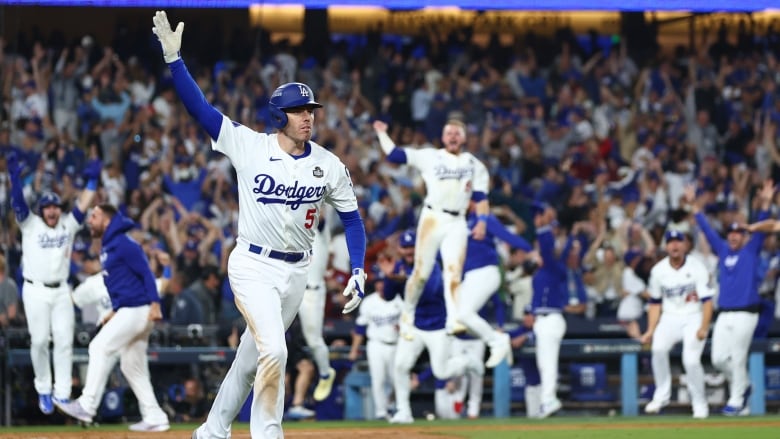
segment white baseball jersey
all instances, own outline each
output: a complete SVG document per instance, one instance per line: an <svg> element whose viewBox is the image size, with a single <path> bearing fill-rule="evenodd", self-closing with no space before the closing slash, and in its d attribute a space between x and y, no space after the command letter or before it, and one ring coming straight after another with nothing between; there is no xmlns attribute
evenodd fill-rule
<svg viewBox="0 0 780 439"><path fill-rule="evenodd" d="M327 201L341 212L357 211L357 203L347 168L335 155L313 142L308 142L310 149L308 154L297 159L280 149L276 134L258 133L223 116L219 139L212 141L212 148L227 155L237 172L239 200L238 236L251 243L276 250L297 252L310 250L321 213L322 202ZM250 208L254 203L263 204L264 208Z"/></svg>
<svg viewBox="0 0 780 439"><path fill-rule="evenodd" d="M391 301L387 301L378 293L367 295L360 304L358 316L356 320L356 325L366 326L366 336L368 340L380 341L389 344L396 343L399 335L399 321L401 312L403 305L403 301L398 294Z"/></svg>
<svg viewBox="0 0 780 439"><path fill-rule="evenodd" d="M661 260L652 268L649 281L648 291L651 298L656 299L662 299L662 313L691 314L700 312L702 299L711 298L713 294L707 269L700 260L689 255L679 269L674 269L670 264L668 256Z"/></svg>
<svg viewBox="0 0 780 439"><path fill-rule="evenodd" d="M22 234L22 264L23 278L43 283L65 282L69 274L71 253L75 234L82 227L76 220L72 213L63 213L58 222L53 228L48 226L41 217L31 212L24 221L19 223Z"/></svg>
<svg viewBox="0 0 780 439"><path fill-rule="evenodd" d="M425 148L421 149L403 148L407 158L407 163L419 170L426 185L426 193L425 203L436 209L465 213L473 191L478 191L487 194L489 187L489 175L487 169L482 162L468 152L462 152L457 155L452 154L443 149Z"/></svg>

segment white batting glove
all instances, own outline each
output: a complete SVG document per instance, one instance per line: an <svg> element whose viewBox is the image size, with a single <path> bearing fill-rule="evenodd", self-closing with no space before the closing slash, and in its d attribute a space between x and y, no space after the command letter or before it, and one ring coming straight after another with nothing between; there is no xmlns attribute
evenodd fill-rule
<svg viewBox="0 0 780 439"><path fill-rule="evenodd" d="M343 293L344 296L353 296L344 307L343 314L348 314L358 307L364 296L364 286L366 275L362 268L357 268L353 270L353 274L349 280L347 285Z"/></svg>
<svg viewBox="0 0 780 439"><path fill-rule="evenodd" d="M152 30L159 40L162 47L164 59L166 63L170 63L180 59L180 52L184 22L179 22L175 30L172 30L165 11L157 11L153 18L153 22L154 26Z"/></svg>

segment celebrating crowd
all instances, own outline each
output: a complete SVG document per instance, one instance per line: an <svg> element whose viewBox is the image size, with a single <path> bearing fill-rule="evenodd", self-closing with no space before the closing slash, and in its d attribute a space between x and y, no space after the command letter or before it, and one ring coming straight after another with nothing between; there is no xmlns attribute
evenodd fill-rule
<svg viewBox="0 0 780 439"><path fill-rule="evenodd" d="M464 132L463 150L483 163L490 178L478 224L490 215L540 249L499 247L506 301L514 301L509 319L520 322L533 294L530 277L557 264L567 280L566 303L556 308L566 314L612 318L624 325L628 336L647 343L653 338L662 288L654 284L653 267L668 254L674 267L678 240L701 260L709 281L697 284L702 301L722 290L728 250L717 246L721 233L738 250L737 236L755 231L753 272L760 305L713 301L715 311L756 313L757 335L764 335L774 316L780 248L770 225L749 225L776 215L778 200L771 182L780 180L780 155L776 143L780 111L780 65L774 36L703 32L694 46L661 51L650 60L640 59L625 36L601 45L562 29L548 40L528 38L513 46L502 46L495 37L486 45L474 44L466 32L401 41L372 34L360 44L331 44L324 58L284 43L254 47L253 52L206 64L194 44L181 46L182 55L206 102L240 126L269 135L281 127L272 94L282 84L300 80L317 92L311 139L337 156L348 170L367 237L365 260L356 265L348 218L334 213L324 220L331 232L325 312L327 319L353 319L341 311L352 297L340 294L349 278L365 266L368 292L382 279L381 260L396 253L402 232L415 228L426 210L426 186L419 171L382 144L385 137L405 151L448 146L445 126ZM162 318L176 326L196 323L220 326L221 343L235 347L245 324L227 278L229 253L238 245L239 191L235 164L211 145L214 126L194 116L174 70L161 61L158 41L144 40L114 48L87 36L73 43L55 38L0 40L2 123L0 130L0 232L4 253L0 265L0 326L25 326L25 313L21 306L23 222L12 200L19 197L37 214L54 204L66 207L81 222L87 210L79 197L88 192L99 206L112 206L138 226L130 232L146 254L160 289ZM68 278L73 289L101 270L100 245L86 228L75 233ZM540 413L547 417L560 408L550 372L540 363L543 398ZM737 374L728 407L738 413L747 402L745 377ZM503 336L485 330L497 363L506 355ZM657 412L670 401L659 391L647 411ZM663 352L654 350L654 370L663 370ZM648 302L650 329L639 328ZM694 405L694 417L707 417L707 409ZM534 304L542 321L551 313ZM566 329L556 324L557 343ZM165 61L173 65L173 54L165 53ZM56 204L44 194L56 194Z"/></svg>

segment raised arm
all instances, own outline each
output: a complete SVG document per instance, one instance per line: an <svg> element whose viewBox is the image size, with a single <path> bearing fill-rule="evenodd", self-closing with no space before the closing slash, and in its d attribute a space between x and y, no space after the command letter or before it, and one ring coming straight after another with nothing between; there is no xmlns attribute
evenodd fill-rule
<svg viewBox="0 0 780 439"><path fill-rule="evenodd" d="M29 217L30 210L24 198L22 178L21 179L22 166L19 162L17 154L11 153L7 159L7 166L12 187L11 190L11 203L18 223L22 223Z"/></svg>
<svg viewBox="0 0 780 439"><path fill-rule="evenodd" d="M157 37L162 47L164 60L168 65L173 78L174 87L188 112L193 116L209 135L213 139L217 140L220 132L223 116L219 111L207 102L202 92L188 71L180 55L180 51L184 26L184 22L179 22L175 30L172 30L165 11L157 11L153 19L153 32Z"/></svg>
<svg viewBox="0 0 780 439"><path fill-rule="evenodd" d="M381 147L386 156L388 161L400 164L407 162L407 158L405 153L402 148L398 148L387 133L388 125L381 121L378 120L373 122L373 127L379 141Z"/></svg>

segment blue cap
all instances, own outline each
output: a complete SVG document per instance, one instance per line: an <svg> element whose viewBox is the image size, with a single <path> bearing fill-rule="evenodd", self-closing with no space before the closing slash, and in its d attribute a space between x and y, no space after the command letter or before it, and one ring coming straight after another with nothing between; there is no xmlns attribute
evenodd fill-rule
<svg viewBox="0 0 780 439"><path fill-rule="evenodd" d="M197 250L199 245L197 241L193 240L188 240L185 245L184 248L186 250Z"/></svg>
<svg viewBox="0 0 780 439"><path fill-rule="evenodd" d="M737 232L744 233L748 231L743 227L743 226L736 222L733 222L728 225L727 230L728 233L733 232Z"/></svg>
<svg viewBox="0 0 780 439"><path fill-rule="evenodd" d="M671 229L673 230L667 230L664 236L665 236L665 240L668 242L674 240L684 241L685 239L685 234L679 230L675 230Z"/></svg>
<svg viewBox="0 0 780 439"><path fill-rule="evenodd" d="M534 214L540 214L544 212L548 206L547 203L540 201L534 201L531 206L531 209Z"/></svg>
<svg viewBox="0 0 780 439"><path fill-rule="evenodd" d="M400 235L399 240L399 245L405 248L414 246L416 241L416 232L411 229L405 231Z"/></svg>

